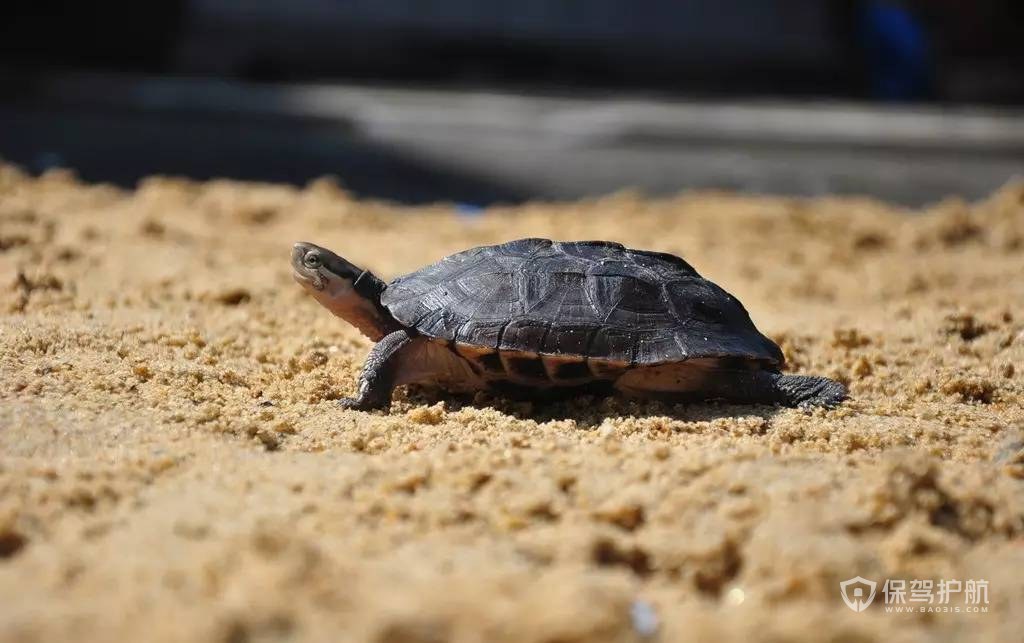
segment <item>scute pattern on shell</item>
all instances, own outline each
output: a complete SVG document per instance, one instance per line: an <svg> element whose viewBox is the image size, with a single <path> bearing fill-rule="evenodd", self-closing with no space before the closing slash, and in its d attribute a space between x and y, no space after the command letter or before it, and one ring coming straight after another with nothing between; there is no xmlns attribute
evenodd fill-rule
<svg viewBox="0 0 1024 643"><path fill-rule="evenodd" d="M399 321L426 336L494 349L556 355L576 355L638 365L650 365L706 357L737 357L762 360L781 367L783 358L779 348L756 329L741 303L718 286L700 276L688 263L675 255L626 248L620 244L601 241L558 242L533 238L469 249L394 280L383 292L382 302Z"/></svg>

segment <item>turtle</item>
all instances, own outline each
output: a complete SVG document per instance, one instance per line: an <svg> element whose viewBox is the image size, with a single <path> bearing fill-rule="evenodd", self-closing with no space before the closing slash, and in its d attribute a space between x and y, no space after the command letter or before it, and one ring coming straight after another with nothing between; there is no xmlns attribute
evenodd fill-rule
<svg viewBox="0 0 1024 643"><path fill-rule="evenodd" d="M542 238L522 238L499 244L470 248L387 283L327 249L308 242L294 243L291 259L293 276L323 307L352 324L375 343L365 360L356 395L339 401L344 407L366 411L389 408L395 386L425 382L456 393L486 390L513 397L571 396L587 392L696 401L719 399L736 403L834 407L847 397L847 389L837 381L819 376L782 374L785 361L781 347L757 330L746 309L735 297L701 275L682 258L668 253L633 249L610 241L554 241Z"/></svg>

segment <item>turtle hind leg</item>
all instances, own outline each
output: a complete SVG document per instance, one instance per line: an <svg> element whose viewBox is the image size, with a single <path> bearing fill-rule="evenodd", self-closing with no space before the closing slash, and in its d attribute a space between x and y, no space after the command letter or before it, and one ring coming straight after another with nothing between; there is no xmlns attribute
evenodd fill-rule
<svg viewBox="0 0 1024 643"><path fill-rule="evenodd" d="M847 388L839 382L820 376L787 375L765 370L743 371L723 370L709 376L702 387L708 397L716 397L735 402L761 404L776 404L789 407L815 407L834 408L848 397Z"/></svg>
<svg viewBox="0 0 1024 643"><path fill-rule="evenodd" d="M772 373L773 379L773 386L780 403L788 406L833 408L837 406L848 397L848 391L842 383L825 377L818 376L784 375Z"/></svg>
<svg viewBox="0 0 1024 643"><path fill-rule="evenodd" d="M759 369L744 369L719 366L716 361L693 360L689 362L632 370L616 381L616 388L629 395L694 401L720 399L743 404L774 404L805 407L816 406L835 407L847 397L846 388L840 383L825 377L790 375Z"/></svg>
<svg viewBox="0 0 1024 643"><path fill-rule="evenodd" d="M414 338L404 329L389 333L373 347L365 360L356 396L340 399L339 403L343 408L367 411L375 409L386 409L390 407L392 392L398 381L402 351L414 343Z"/></svg>

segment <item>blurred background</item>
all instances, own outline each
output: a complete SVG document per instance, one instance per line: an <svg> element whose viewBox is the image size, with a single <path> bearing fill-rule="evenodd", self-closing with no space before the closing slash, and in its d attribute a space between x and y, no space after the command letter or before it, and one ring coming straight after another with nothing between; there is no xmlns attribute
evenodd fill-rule
<svg viewBox="0 0 1024 643"><path fill-rule="evenodd" d="M34 172L69 166L85 179L131 185L149 173L302 183L330 173L357 194L406 202L454 201L468 208L539 198L574 198L634 187L654 195L703 188L802 195L865 194L917 206L952 194L978 198L1024 172L1024 4L1018 0L953 1L723 0L712 2L673 0L165 0L103 3L7 0L0 24L0 157Z"/></svg>

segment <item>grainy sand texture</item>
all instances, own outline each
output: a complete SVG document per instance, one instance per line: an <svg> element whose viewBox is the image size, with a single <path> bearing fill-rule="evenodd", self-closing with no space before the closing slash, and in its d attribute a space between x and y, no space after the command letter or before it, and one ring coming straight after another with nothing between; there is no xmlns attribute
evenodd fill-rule
<svg viewBox="0 0 1024 643"><path fill-rule="evenodd" d="M0 635L3 641L690 641L1020 640L1024 619L1024 185L1010 185L978 204L949 199L917 212L855 197L800 200L701 192L653 200L629 193L573 203L535 203L463 217L454 207L409 208L358 200L329 179L301 187L151 178L132 191L82 183L59 171L34 179L9 166L0 169ZM791 371L832 376L848 383L854 399L832 411L707 403L694 405L585 398L545 405L487 397L459 398L426 389L399 390L390 414L345 411L332 400L351 393L369 342L306 295L289 274L290 243L302 239L322 244L389 279L457 250L526 236L609 240L680 255L743 301L759 328L783 346ZM884 580L987 580L987 612L886 613L880 597ZM839 582L857 575L879 583L875 604L858 614L842 603ZM966 608L962 591L947 605Z"/></svg>

